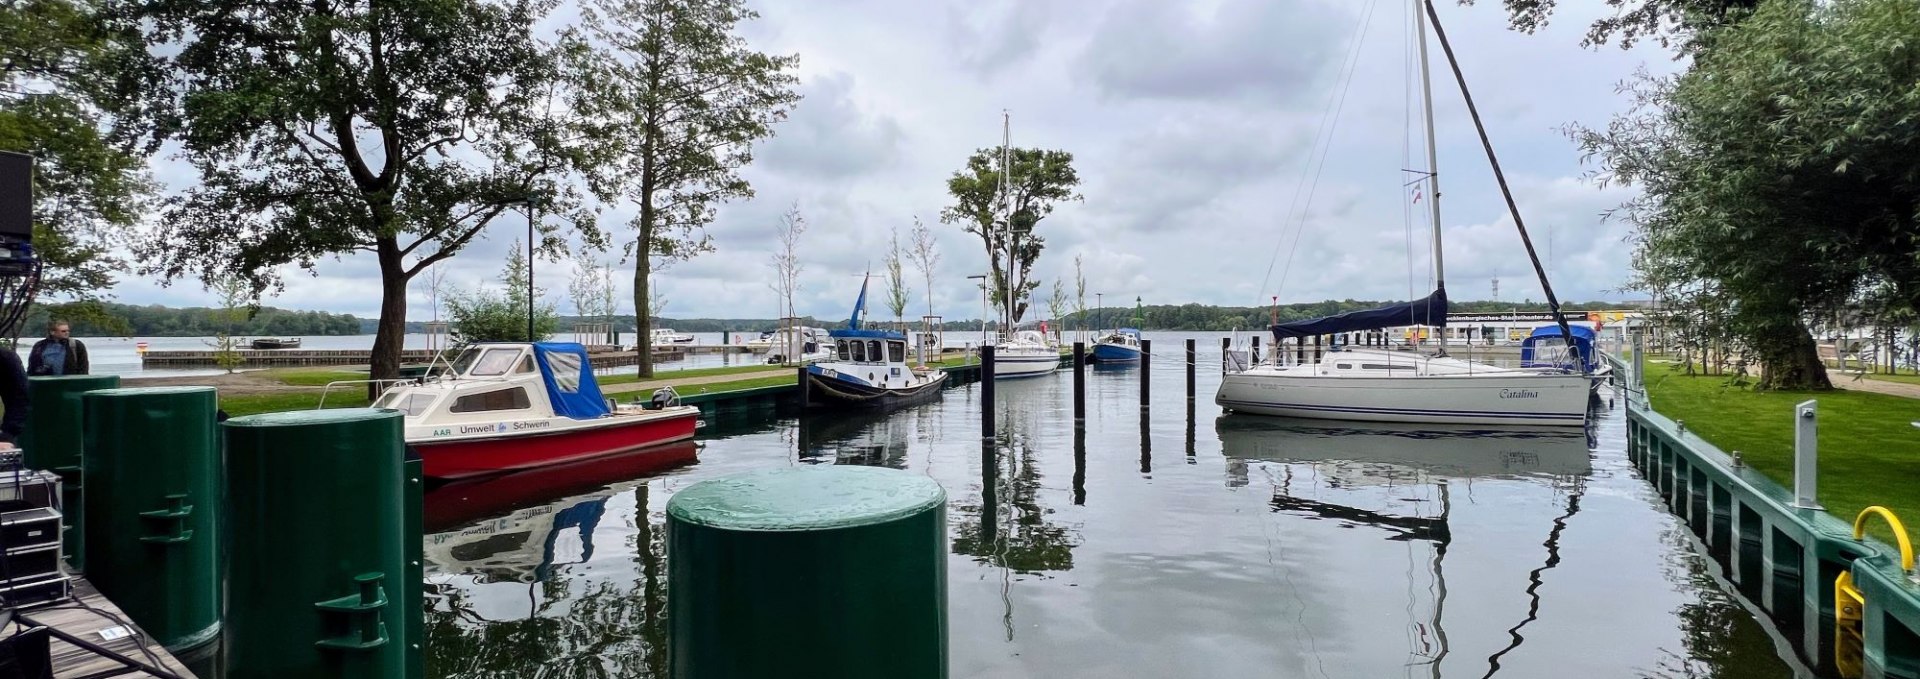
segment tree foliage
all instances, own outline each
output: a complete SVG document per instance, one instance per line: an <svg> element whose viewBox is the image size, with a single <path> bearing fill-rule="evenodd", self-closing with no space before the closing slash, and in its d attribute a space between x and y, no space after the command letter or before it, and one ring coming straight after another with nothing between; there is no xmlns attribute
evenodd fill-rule
<svg viewBox="0 0 1920 679"><path fill-rule="evenodd" d="M1760 0L1605 0L1605 5L1614 11L1613 15L1595 20L1590 26L1583 45L1594 46L1615 42L1624 49L1642 40L1652 39L1661 45L1689 51L1706 45L1704 39L1716 28L1736 23L1760 4ZM1514 30L1531 33L1546 26L1559 0L1503 0ZM1472 4L1474 0L1461 0L1461 4Z"/></svg>
<svg viewBox="0 0 1920 679"><path fill-rule="evenodd" d="M487 224L517 206L529 206L551 248L560 245L548 218L558 218L591 243L599 236L568 174L590 171L604 140L566 115L567 99L581 81L532 30L553 6L542 0L407 0L245 4L182 0L136 5L118 24L141 34L170 79L148 93L153 106L169 111L175 124L161 128L199 174L199 183L170 204L156 231L137 249L150 271L166 278L245 276L257 292L275 284L282 264L311 268L319 258L366 251L376 256L382 282L381 313L371 361L374 378L396 377L410 279L479 238Z"/></svg>
<svg viewBox="0 0 1920 679"><path fill-rule="evenodd" d="M648 309L653 261L685 259L713 249L703 228L714 219L717 204L753 195L750 184L737 172L752 161L752 142L772 135L774 126L800 98L795 92L797 58L752 51L735 32L739 24L758 17L742 0L587 0L580 27L568 34L574 56L595 86L575 107L618 143L607 145L614 162L593 178L594 184L618 193L637 208L625 253L636 262L633 293L635 309ZM652 375L649 314L641 313L637 352L640 376Z"/></svg>
<svg viewBox="0 0 1920 679"><path fill-rule="evenodd" d="M990 299L995 306L1007 311L1016 325L1027 310L1029 294L1040 285L1030 275L1031 266L1045 246L1045 239L1035 232L1039 222L1052 213L1058 202L1082 199L1076 191L1080 181L1072 164L1074 155L1066 151L1016 148L1011 149L1011 185L1003 193L1001 149L979 149L968 160L965 167L948 178L948 189L955 202L942 210L942 222L961 225L962 229L979 237L991 264ZM1012 252L1018 264L1009 272L1008 253ZM1005 303L1009 291L1017 302L1009 309Z"/></svg>
<svg viewBox="0 0 1920 679"><path fill-rule="evenodd" d="M1600 158L1605 179L1635 184L1643 193L1621 211L1637 229L1642 259L1662 267L1666 285L1700 285L1725 299L1725 326L1762 365L1762 388L1823 388L1829 385L1809 334L1809 321L1834 317L1870 291L1907 310L1920 303L1920 129L1913 124L1920 102L1920 6L1907 0L1782 0L1765 4L1742 23L1722 29L1688 72L1673 78L1642 77L1635 85L1638 107L1602 129L1575 132L1584 149Z"/></svg>
<svg viewBox="0 0 1920 679"><path fill-rule="evenodd" d="M155 188L146 173L145 154L149 150L136 131L148 126L138 107L125 105L126 96L153 73L144 66L139 41L125 32L111 30L99 20L100 4L87 0L23 0L8 3L0 16L0 149L35 156L33 232L35 249L44 264L41 292L44 296L85 300L111 285L128 263L111 254L150 207Z"/></svg>
<svg viewBox="0 0 1920 679"><path fill-rule="evenodd" d="M911 234L912 245L909 256L916 269L921 273L925 287L928 317L934 315L934 289L933 280L940 257L937 240L932 230L925 225L918 216L914 216Z"/></svg>
<svg viewBox="0 0 1920 679"><path fill-rule="evenodd" d="M543 289L528 290L529 265L521 246L517 243L510 253L499 279L500 287L484 286L450 295L448 305L451 320L450 334L457 346L478 342L519 342L538 341L552 335L558 328L559 319L552 304L543 300ZM533 336L528 335L529 306L533 315Z"/></svg>
<svg viewBox="0 0 1920 679"><path fill-rule="evenodd" d="M910 300L910 290L904 275L903 255L898 236L898 229L894 228L890 234L889 250L884 263L886 269L888 285L886 299L887 308L893 313L897 324L903 317L905 310Z"/></svg>

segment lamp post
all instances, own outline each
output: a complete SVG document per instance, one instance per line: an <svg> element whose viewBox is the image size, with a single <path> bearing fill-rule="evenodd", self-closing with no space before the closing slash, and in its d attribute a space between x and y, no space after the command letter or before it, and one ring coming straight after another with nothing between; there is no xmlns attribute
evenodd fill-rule
<svg viewBox="0 0 1920 679"><path fill-rule="evenodd" d="M1103 293L1096 292L1096 310L1095 329L1097 334L1099 329L1104 329L1100 327L1103 314Z"/></svg>
<svg viewBox="0 0 1920 679"><path fill-rule="evenodd" d="M539 202L539 196L528 195L506 202L505 205L521 205L526 208L527 222L527 282L526 295L528 304L526 322L527 337L529 342L538 341L535 335L535 294L534 277L536 212Z"/></svg>
<svg viewBox="0 0 1920 679"><path fill-rule="evenodd" d="M971 275L966 277L971 280L978 280L982 298L982 311L981 324L982 342L985 342L987 335L987 307L986 280L989 276L984 275Z"/></svg>

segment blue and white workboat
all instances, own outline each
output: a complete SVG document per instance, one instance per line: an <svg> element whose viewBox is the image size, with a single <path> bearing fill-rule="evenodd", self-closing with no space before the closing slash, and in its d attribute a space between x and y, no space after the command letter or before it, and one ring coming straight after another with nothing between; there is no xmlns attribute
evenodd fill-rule
<svg viewBox="0 0 1920 679"><path fill-rule="evenodd" d="M1121 328L1096 338L1093 348L1092 360L1097 363L1113 363L1138 362L1142 355L1139 330L1132 328Z"/></svg>
<svg viewBox="0 0 1920 679"><path fill-rule="evenodd" d="M942 370L908 364L907 338L901 332L862 328L866 290L864 281L853 313L844 329L831 330L832 354L807 366L804 373L807 404L811 407L887 408L921 403L939 398L947 377Z"/></svg>

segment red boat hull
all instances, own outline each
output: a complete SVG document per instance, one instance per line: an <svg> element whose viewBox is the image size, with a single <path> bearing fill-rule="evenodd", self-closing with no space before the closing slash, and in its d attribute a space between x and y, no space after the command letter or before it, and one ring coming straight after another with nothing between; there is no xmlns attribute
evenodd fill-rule
<svg viewBox="0 0 1920 679"><path fill-rule="evenodd" d="M697 425L698 417L692 412L680 416L636 418L631 422L537 434L435 442L422 441L409 444L421 455L425 476L436 479L457 479L546 466L610 455L691 438Z"/></svg>

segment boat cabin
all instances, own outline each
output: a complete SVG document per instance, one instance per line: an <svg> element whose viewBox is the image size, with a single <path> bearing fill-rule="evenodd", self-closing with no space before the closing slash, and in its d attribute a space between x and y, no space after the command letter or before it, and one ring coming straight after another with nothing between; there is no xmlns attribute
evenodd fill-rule
<svg viewBox="0 0 1920 679"><path fill-rule="evenodd" d="M455 427L476 424L494 425L504 418L538 418L559 416L574 419L595 419L611 412L588 365L586 348L576 343L545 342L537 343L484 343L467 347L438 376L417 384L402 384L387 390L372 406L400 410L408 419Z"/></svg>
<svg viewBox="0 0 1920 679"><path fill-rule="evenodd" d="M1101 336L1095 340L1097 343L1130 347L1136 348L1140 346L1140 330L1133 328L1120 328Z"/></svg>
<svg viewBox="0 0 1920 679"><path fill-rule="evenodd" d="M835 345L834 354L837 362L879 366L890 365L905 365L907 358L906 336L897 332L873 330L837 330L831 332L830 336Z"/></svg>
<svg viewBox="0 0 1920 679"><path fill-rule="evenodd" d="M1583 369L1589 373L1594 372L1599 365L1594 350L1595 332L1592 328L1578 325L1570 325L1573 348L1577 349L1582 365L1576 365L1570 353L1567 338L1557 324L1537 327L1521 344L1521 366L1536 368L1555 368L1567 370Z"/></svg>

